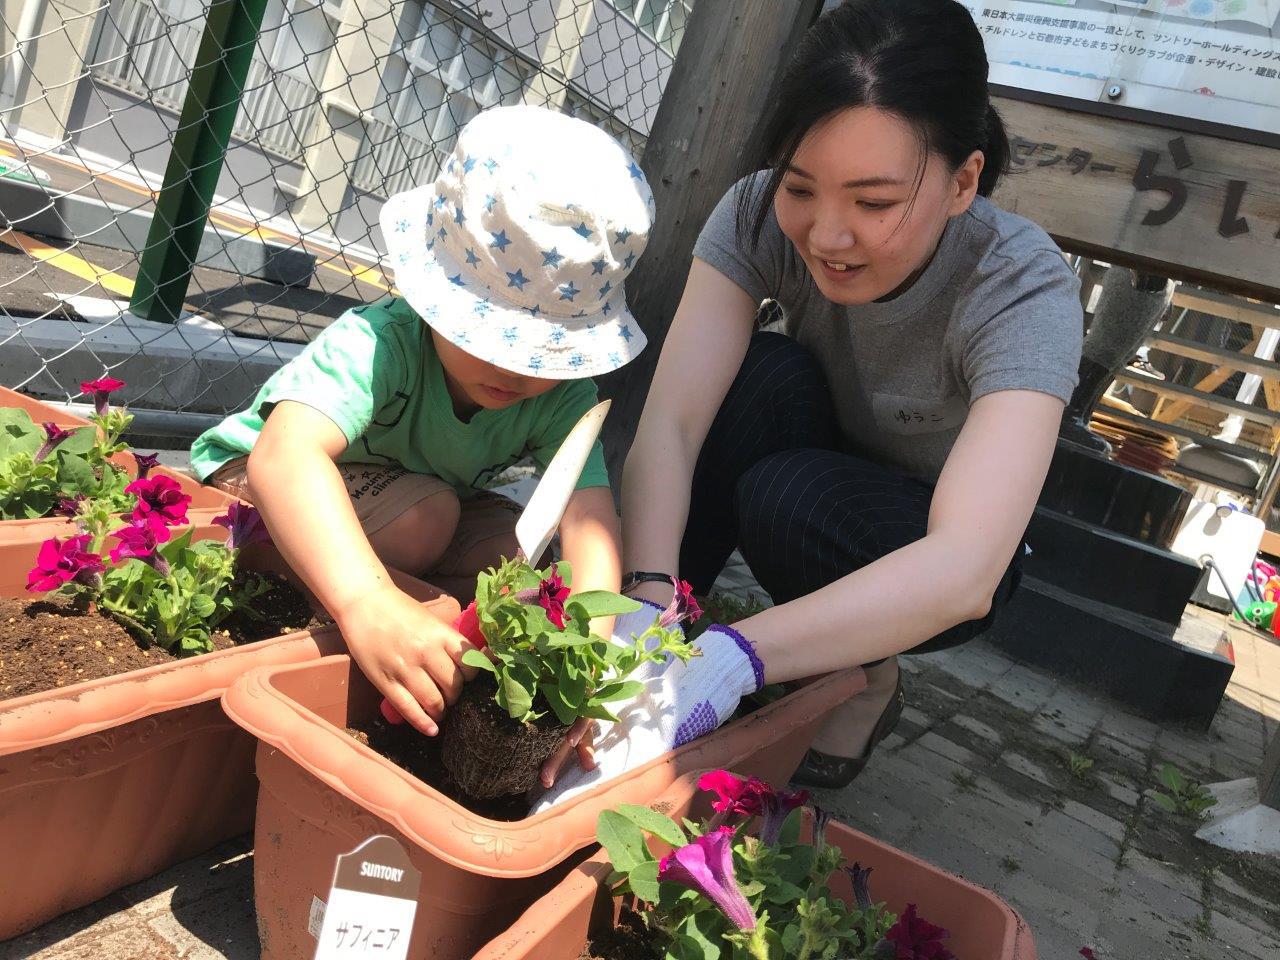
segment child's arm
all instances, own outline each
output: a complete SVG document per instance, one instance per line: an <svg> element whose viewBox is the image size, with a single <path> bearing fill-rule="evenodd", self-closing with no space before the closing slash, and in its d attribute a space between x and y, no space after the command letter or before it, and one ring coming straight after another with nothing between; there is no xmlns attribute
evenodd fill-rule
<svg viewBox="0 0 1280 960"><path fill-rule="evenodd" d="M335 619L353 656L367 677L417 730L435 736L446 707L459 695L464 677L475 671L460 666L461 655L470 645L455 631L422 610L421 605L395 587L362 530L334 461L348 445L342 432L327 416L302 403L282 401L272 410L249 457L246 470L250 491L282 556Z"/></svg>
<svg viewBox="0 0 1280 960"><path fill-rule="evenodd" d="M559 528L563 558L570 563L572 571L572 589L574 593L595 590L619 591L621 584L621 535L611 490L607 487L591 487L575 491L570 498ZM599 629L610 624L597 625L596 632L607 637L611 631Z"/></svg>
<svg viewBox="0 0 1280 960"><path fill-rule="evenodd" d="M591 487L578 490L571 496L559 529L563 558L570 563L573 575L572 592L600 589L618 593L621 583L621 543L620 526L609 487ZM571 753L576 751L580 766L587 770L594 769L592 723L584 719L574 725L561 746L542 768L541 777L543 786L549 788ZM605 637L612 635L613 617L592 622L594 632Z"/></svg>

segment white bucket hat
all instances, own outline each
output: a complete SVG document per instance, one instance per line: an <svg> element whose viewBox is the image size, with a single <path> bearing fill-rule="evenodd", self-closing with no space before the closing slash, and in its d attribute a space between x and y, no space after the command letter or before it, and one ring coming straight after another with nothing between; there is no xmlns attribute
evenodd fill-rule
<svg viewBox="0 0 1280 960"><path fill-rule="evenodd" d="M506 370L541 378L568 379L599 375L619 368L638 355L647 341L627 307L622 284L645 248L655 212L652 193L635 159L613 137L586 122L541 107L497 107L479 114L466 125L435 183L391 196L381 210L380 221L397 289L435 331L469 353Z"/></svg>

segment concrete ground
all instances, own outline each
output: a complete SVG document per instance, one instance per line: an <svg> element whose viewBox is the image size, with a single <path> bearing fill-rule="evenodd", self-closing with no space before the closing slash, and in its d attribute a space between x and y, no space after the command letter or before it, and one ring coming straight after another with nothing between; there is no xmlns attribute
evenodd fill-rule
<svg viewBox="0 0 1280 960"><path fill-rule="evenodd" d="M1232 628L1238 664L1231 687L1210 732L1160 727L1091 692L1014 663L980 640L957 649L904 660L908 705L902 721L860 778L843 791L819 791L816 799L844 821L1001 894L1031 923L1042 960L1074 960L1086 946L1100 960L1220 960L1277 960L1280 956L1280 861L1227 853L1194 838L1195 822L1165 813L1150 799L1159 766L1166 761L1203 783L1253 776L1265 743L1280 723L1280 646L1242 629ZM255 960L258 954L253 912L251 837L245 837L0 946L0 960L139 960ZM749 575L740 568L729 572L721 584L737 591L750 590ZM1192 608L1199 618L1219 616Z"/></svg>

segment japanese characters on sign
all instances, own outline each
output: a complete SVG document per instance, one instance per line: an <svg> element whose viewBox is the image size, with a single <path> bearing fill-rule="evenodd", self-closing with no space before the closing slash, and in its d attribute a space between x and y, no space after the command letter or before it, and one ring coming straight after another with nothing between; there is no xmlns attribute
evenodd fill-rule
<svg viewBox="0 0 1280 960"><path fill-rule="evenodd" d="M353 851L338 858L332 887L325 907L314 960L407 960L421 876L397 841L389 836L374 836Z"/></svg>
<svg viewBox="0 0 1280 960"><path fill-rule="evenodd" d="M1115 103L1159 113L1280 135L1280 40L1275 37L1280 4L1263 0L977 0L963 0L983 34L991 64L991 81L1000 85L1102 103Z"/></svg>

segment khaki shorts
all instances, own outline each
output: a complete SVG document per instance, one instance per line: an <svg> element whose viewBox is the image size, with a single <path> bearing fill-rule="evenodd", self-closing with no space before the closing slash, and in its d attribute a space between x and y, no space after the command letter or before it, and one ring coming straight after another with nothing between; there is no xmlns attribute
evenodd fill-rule
<svg viewBox="0 0 1280 960"><path fill-rule="evenodd" d="M366 535L372 536L422 501L440 494L456 495L451 485L434 476L409 472L402 467L355 463L337 463L337 467L350 496L357 517ZM461 512L453 539L431 572L449 576L470 576L475 574L474 561L464 562L484 542L501 538L514 544L514 529L522 507L499 494L480 492L472 499L461 502ZM207 484L251 503L246 478L246 456L228 462L206 480ZM485 564L498 562L496 555Z"/></svg>

